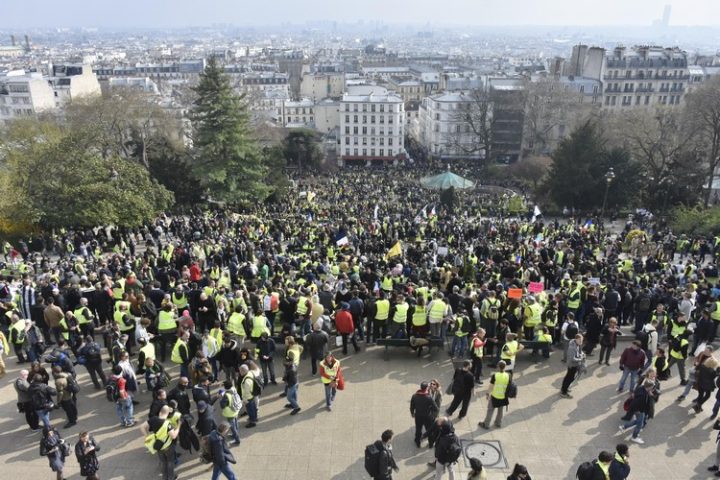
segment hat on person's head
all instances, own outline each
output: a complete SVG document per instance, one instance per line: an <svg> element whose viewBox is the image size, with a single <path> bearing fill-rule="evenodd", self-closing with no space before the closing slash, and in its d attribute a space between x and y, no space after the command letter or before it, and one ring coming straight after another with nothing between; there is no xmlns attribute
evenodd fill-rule
<svg viewBox="0 0 720 480"><path fill-rule="evenodd" d="M202 412L206 410L208 406L206 402L204 401L200 401L197 403L198 411L201 412Z"/></svg>
<svg viewBox="0 0 720 480"><path fill-rule="evenodd" d="M421 390L425 390L428 389L429 385L430 384L426 381L422 381L424 382L421 382L420 387Z"/></svg>
<svg viewBox="0 0 720 480"><path fill-rule="evenodd" d="M344 310L348 310L350 307L349 303L345 302L341 302L341 309Z"/></svg>

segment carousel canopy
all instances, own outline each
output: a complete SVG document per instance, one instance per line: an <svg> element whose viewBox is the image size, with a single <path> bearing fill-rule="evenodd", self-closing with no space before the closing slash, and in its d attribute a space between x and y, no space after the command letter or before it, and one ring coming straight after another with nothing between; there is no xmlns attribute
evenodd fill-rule
<svg viewBox="0 0 720 480"><path fill-rule="evenodd" d="M466 189L475 187L475 182L471 181L453 173L448 170L445 172L435 176L425 177L420 180L421 185L426 188L444 190L453 187L456 189Z"/></svg>

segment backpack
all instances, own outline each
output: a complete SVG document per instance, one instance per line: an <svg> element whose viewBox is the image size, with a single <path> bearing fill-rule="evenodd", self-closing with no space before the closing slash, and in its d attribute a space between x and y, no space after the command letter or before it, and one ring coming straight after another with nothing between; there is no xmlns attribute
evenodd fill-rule
<svg viewBox="0 0 720 480"><path fill-rule="evenodd" d="M579 480L592 480L594 477L594 463L590 462L583 462L578 468L576 474L576 478Z"/></svg>
<svg viewBox="0 0 720 480"><path fill-rule="evenodd" d="M450 442L447 446L444 453L443 463L454 463L459 459L462 454L462 447L460 443L459 439L456 434L453 433L449 435L451 438Z"/></svg>
<svg viewBox="0 0 720 480"><path fill-rule="evenodd" d="M567 340L571 340L575 338L575 337L579 331L577 324L572 324L567 327L565 331L565 337Z"/></svg>
<svg viewBox="0 0 720 480"><path fill-rule="evenodd" d="M379 475L380 461L381 450L374 444L367 445L365 449L365 456L364 463L366 472L373 478L377 477Z"/></svg>
<svg viewBox="0 0 720 480"><path fill-rule="evenodd" d="M109 402L116 402L119 400L120 396L119 388L117 380L110 379L107 384L105 388L106 392L106 397Z"/></svg>
<svg viewBox="0 0 720 480"><path fill-rule="evenodd" d="M641 330L636 333L635 339L641 342L641 345L643 350L647 350L648 348L649 336L647 332L643 330Z"/></svg>
<svg viewBox="0 0 720 480"><path fill-rule="evenodd" d="M32 404L34 410L48 410L53 408L52 402L48 400L46 393L42 390L37 390L33 392L31 400Z"/></svg>
<svg viewBox="0 0 720 480"><path fill-rule="evenodd" d="M76 394L80 392L80 388L78 382L77 384L77 380L71 375L69 373L66 377L68 391L73 394Z"/></svg>
<svg viewBox="0 0 720 480"><path fill-rule="evenodd" d="M492 302L491 303L489 299L488 302L489 308L488 308L486 317L490 320L496 320L501 317L500 316L500 302L496 300Z"/></svg>
<svg viewBox="0 0 720 480"><path fill-rule="evenodd" d="M461 330L462 333L470 333L472 330L472 326L468 317L463 317L463 322L460 330Z"/></svg>
<svg viewBox="0 0 720 480"><path fill-rule="evenodd" d="M235 392L227 391L222 397L220 403L221 408L227 408L229 405L233 411L238 412L242 409L242 401L239 394ZM228 394L232 394L230 398L228 398Z"/></svg>
<svg viewBox="0 0 720 480"><path fill-rule="evenodd" d="M98 344L93 342L87 347L86 352L86 356L88 360L95 361L99 361L101 358L101 350Z"/></svg>
<svg viewBox="0 0 720 480"><path fill-rule="evenodd" d="M638 311L642 312L646 312L650 310L651 304L651 300L649 296L645 295L639 299L638 304Z"/></svg>
<svg viewBox="0 0 720 480"><path fill-rule="evenodd" d="M506 398L516 398L517 396L517 386L514 381L510 381L506 389Z"/></svg>
<svg viewBox="0 0 720 480"><path fill-rule="evenodd" d="M263 387L257 377L253 376L253 382L252 393L253 397L261 396Z"/></svg>

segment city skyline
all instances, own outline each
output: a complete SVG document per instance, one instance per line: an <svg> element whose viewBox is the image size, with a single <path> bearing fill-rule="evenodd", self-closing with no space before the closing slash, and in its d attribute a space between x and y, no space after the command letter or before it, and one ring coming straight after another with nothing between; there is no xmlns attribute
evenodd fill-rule
<svg viewBox="0 0 720 480"><path fill-rule="evenodd" d="M713 0L637 0L630 2L619 0L607 0L600 6L592 0L551 0L540 3L528 0L449 0L443 3L441 8L429 0L396 0L389 2L366 0L360 9L349 8L345 3L325 0L273 0L268 6L261 8L236 0L207 0L200 11L196 3L189 0L156 0L151 3L140 0L128 0L122 3L92 2L88 0L66 0L59 9L58 3L46 0L26 0L5 5L0 28L47 27L96 27L119 28L142 27L170 28L219 24L270 26L285 23L303 23L323 21L400 23L438 26L449 25L482 26L650 26L654 22L661 23L665 6L671 5L670 26L720 26L720 2Z"/></svg>

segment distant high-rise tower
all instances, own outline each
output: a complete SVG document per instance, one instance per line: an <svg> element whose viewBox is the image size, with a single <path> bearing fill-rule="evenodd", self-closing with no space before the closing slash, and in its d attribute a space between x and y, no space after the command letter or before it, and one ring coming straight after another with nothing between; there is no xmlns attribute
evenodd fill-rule
<svg viewBox="0 0 720 480"><path fill-rule="evenodd" d="M25 43L25 50L29 52L31 50L30 39L28 35L24 35Z"/></svg>
<svg viewBox="0 0 720 480"><path fill-rule="evenodd" d="M664 8L662 20L662 26L666 28L670 25L669 24L671 13L671 5L668 4L664 6Z"/></svg>
<svg viewBox="0 0 720 480"><path fill-rule="evenodd" d="M11 43L13 47L16 46L16 39L15 35L11 35L10 37L11 39Z"/></svg>

